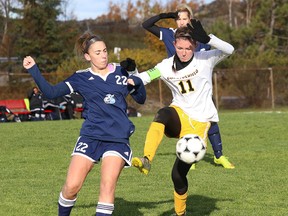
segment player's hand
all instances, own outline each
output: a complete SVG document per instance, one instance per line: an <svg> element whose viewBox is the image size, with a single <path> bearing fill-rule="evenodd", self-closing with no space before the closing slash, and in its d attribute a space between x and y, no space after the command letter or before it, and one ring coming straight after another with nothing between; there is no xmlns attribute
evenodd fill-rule
<svg viewBox="0 0 288 216"><path fill-rule="evenodd" d="M141 83L143 86L143 83L141 79L142 78L136 77L138 76L131 75L127 80L127 87L130 93L135 91L136 90L140 87L141 87Z"/></svg>
<svg viewBox="0 0 288 216"><path fill-rule="evenodd" d="M206 44L210 41L210 37L207 34L205 30L204 30L202 25L200 21L195 19L191 19L190 21L191 22L187 24L187 27L190 29L191 33L191 37L195 40L201 43Z"/></svg>
<svg viewBox="0 0 288 216"><path fill-rule="evenodd" d="M167 13L160 13L159 15L161 19L171 18L175 19L178 18L178 12L171 12Z"/></svg>
<svg viewBox="0 0 288 216"><path fill-rule="evenodd" d="M142 83L143 85L142 79L137 76L131 75L127 80L128 87L129 85L132 86L137 86L139 87Z"/></svg>
<svg viewBox="0 0 288 216"><path fill-rule="evenodd" d="M127 84L130 85L135 86L135 83L133 79L129 78L127 81Z"/></svg>
<svg viewBox="0 0 288 216"><path fill-rule="evenodd" d="M130 72L131 71L135 71L136 67L136 65L135 60L134 60L130 58L125 58L127 59L120 62L121 67L123 67L126 71Z"/></svg>
<svg viewBox="0 0 288 216"><path fill-rule="evenodd" d="M34 60L31 56L26 56L23 60L23 66L25 69L29 69L35 65L36 64Z"/></svg>

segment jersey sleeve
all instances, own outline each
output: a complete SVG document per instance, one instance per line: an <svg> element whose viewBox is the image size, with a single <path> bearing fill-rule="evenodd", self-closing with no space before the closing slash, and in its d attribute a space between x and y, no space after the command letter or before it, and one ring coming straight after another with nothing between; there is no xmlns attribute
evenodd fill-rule
<svg viewBox="0 0 288 216"><path fill-rule="evenodd" d="M130 87L130 94L135 101L140 104L144 104L146 100L146 90L144 84L141 79L141 78L132 75L132 76L128 77L134 80L135 86L128 85L130 86L127 87Z"/></svg>
<svg viewBox="0 0 288 216"><path fill-rule="evenodd" d="M222 40L211 34L209 35L211 39L208 44L214 47L215 48L211 50L206 52L202 52L202 56L203 55L207 53L207 55L210 60L210 61L212 64L214 66L224 59L226 58L234 52L234 47L230 44Z"/></svg>
<svg viewBox="0 0 288 216"><path fill-rule="evenodd" d="M34 80L44 95L49 99L58 98L56 97L63 96L70 93L70 91L67 85L63 82L61 82L55 85L54 86L47 82L40 72L40 71L37 65L35 64L34 66L29 69L28 70L28 71L32 76Z"/></svg>
<svg viewBox="0 0 288 216"><path fill-rule="evenodd" d="M152 81L161 77L161 73L159 69L155 67L153 68L148 70L144 72L138 74L137 76L141 79L144 84L145 85L149 84Z"/></svg>
<svg viewBox="0 0 288 216"><path fill-rule="evenodd" d="M156 15L148 19L142 23L142 27L153 34L159 38L160 36L160 27L159 27L154 23L158 22L161 19L159 15Z"/></svg>
<svg viewBox="0 0 288 216"><path fill-rule="evenodd" d="M174 55L176 51L173 43L175 41L174 34L176 30L172 28L162 28L161 26L160 31L160 40L162 40L165 46L168 57L168 58Z"/></svg>
<svg viewBox="0 0 288 216"><path fill-rule="evenodd" d="M224 53L228 55L231 55L234 51L234 47L230 44L227 42L220 39L212 34L209 35L211 39L210 40L208 44L214 47L219 50L220 50Z"/></svg>

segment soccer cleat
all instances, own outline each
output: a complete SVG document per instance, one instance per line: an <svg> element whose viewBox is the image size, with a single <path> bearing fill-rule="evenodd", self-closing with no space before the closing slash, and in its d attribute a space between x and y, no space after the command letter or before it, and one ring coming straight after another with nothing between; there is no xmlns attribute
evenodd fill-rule
<svg viewBox="0 0 288 216"><path fill-rule="evenodd" d="M196 163L193 163L191 167L190 166L190 170L195 170L196 168Z"/></svg>
<svg viewBox="0 0 288 216"><path fill-rule="evenodd" d="M146 157L141 158L137 157L133 157L132 160L132 166L133 166L139 169L140 172L146 174L146 176L149 172L151 168L151 165L149 159Z"/></svg>
<svg viewBox="0 0 288 216"><path fill-rule="evenodd" d="M221 157L217 159L214 155L214 163L218 165L222 165L224 168L229 169L233 169L236 167L231 163L229 162L228 158L222 155Z"/></svg>

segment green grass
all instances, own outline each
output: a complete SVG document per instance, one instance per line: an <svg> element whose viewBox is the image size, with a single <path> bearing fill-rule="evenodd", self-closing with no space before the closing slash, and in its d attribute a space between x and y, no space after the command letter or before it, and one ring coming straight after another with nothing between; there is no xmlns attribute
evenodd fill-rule
<svg viewBox="0 0 288 216"><path fill-rule="evenodd" d="M287 215L287 199L288 189L287 185L288 173L287 163L288 149L288 135L287 130L288 112L222 112L220 116L220 126L223 142L224 152L236 166L236 170L226 170L213 164L213 154L210 144L204 159L197 164L197 169L189 172L189 190L187 210L195 216L209 215L214 216L260 216L264 215L278 216ZM38 216L57 215L57 202L60 191L65 179L71 153L78 135L83 120L61 121L31 122L0 124L1 143L0 166L0 215L11 216L17 215ZM173 188L170 175L175 156L175 144L177 140L164 138L153 162L151 171L148 176L143 175L133 168L125 169L121 174L117 188L114 216L168 216L173 213ZM77 202L71 215L94 215L99 191L99 165L96 165L88 177L82 189L79 194ZM148 128L153 116L132 119L136 126L136 132L131 138L131 144L134 155L142 156L144 139Z"/></svg>

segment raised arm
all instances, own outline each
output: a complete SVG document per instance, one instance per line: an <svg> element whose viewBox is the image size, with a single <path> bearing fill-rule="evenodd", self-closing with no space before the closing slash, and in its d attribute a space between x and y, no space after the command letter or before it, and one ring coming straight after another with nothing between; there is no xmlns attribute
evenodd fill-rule
<svg viewBox="0 0 288 216"><path fill-rule="evenodd" d="M69 88L64 82L60 82L60 83L54 86L53 86L47 82L40 72L40 71L34 60L31 56L28 56L24 58L23 63L23 67L28 70L28 71L32 76L42 92L48 99L52 99L57 97L66 95L71 93Z"/></svg>
<svg viewBox="0 0 288 216"><path fill-rule="evenodd" d="M231 55L234 51L234 47L230 44L229 43L218 38L212 34L209 34L210 40L208 43L210 45L213 47L214 47L219 50L220 50L226 54Z"/></svg>
<svg viewBox="0 0 288 216"><path fill-rule="evenodd" d="M200 21L195 19L191 19L191 24L189 24L186 26L190 29L191 33L191 37L195 40L201 43L206 44L207 44L214 47L219 50L228 55L231 55L234 51L234 47L230 44L218 38L212 34L208 35L207 34L202 25Z"/></svg>
<svg viewBox="0 0 288 216"><path fill-rule="evenodd" d="M161 13L158 15L153 16L142 23L143 28L150 32L159 38L160 38L160 27L155 24L157 22L162 19L173 18L171 19L176 19L178 15L177 14L176 12L170 12L168 13Z"/></svg>

